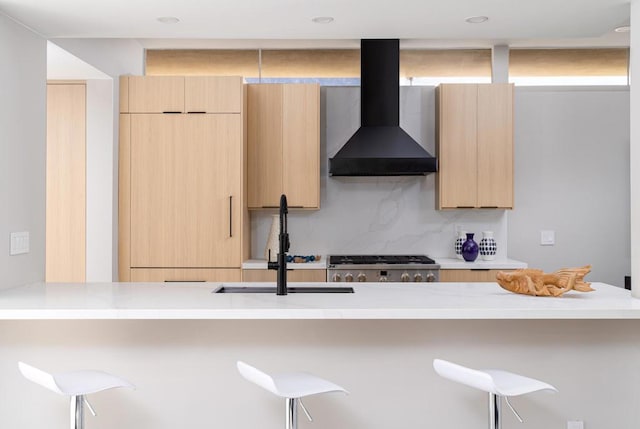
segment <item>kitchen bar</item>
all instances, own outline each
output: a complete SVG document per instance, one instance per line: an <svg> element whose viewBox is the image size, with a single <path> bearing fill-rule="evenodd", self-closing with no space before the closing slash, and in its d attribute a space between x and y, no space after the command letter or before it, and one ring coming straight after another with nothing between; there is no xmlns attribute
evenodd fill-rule
<svg viewBox="0 0 640 429"><path fill-rule="evenodd" d="M387 429L391 427L470 427L484 420L485 397L476 391L441 380L430 366L435 357L481 368L501 368L548 381L559 389L558 395L536 394L514 399L514 405L530 427L564 427L568 419L581 419L591 427L634 428L639 416L635 403L639 376L633 367L640 357L640 303L622 289L594 282L595 293L570 292L561 298L541 298L511 294L493 283L354 284L355 294L272 295L258 294L212 295L217 283L110 283L82 285L37 283L0 291L0 347L3 357L0 414L6 427L43 427L54 421L67 422L65 406L48 392L23 380L16 367L20 360L54 371L82 368L98 368L120 375L136 385L137 391L122 389L97 395L92 400L101 421L88 416L88 427L117 427L123 429L168 429L183 427L279 428L282 423L280 401L241 379L234 365L239 359L273 372L306 371L324 376L349 389L350 396L323 395L304 401L320 427ZM517 424L511 415L505 414L505 425ZM460 403L454 416L450 411L451 402ZM615 388L615 401L609 401ZM28 412L35 406L39 413Z"/></svg>

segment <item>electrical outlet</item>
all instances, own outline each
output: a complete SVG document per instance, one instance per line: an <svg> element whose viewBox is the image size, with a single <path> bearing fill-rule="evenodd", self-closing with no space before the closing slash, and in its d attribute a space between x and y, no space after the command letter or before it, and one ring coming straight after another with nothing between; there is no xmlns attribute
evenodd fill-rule
<svg viewBox="0 0 640 429"><path fill-rule="evenodd" d="M17 255L22 254L29 253L29 231L25 232L15 232L10 234L10 255Z"/></svg>
<svg viewBox="0 0 640 429"><path fill-rule="evenodd" d="M584 421L574 420L572 421L567 421L567 429L584 429Z"/></svg>
<svg viewBox="0 0 640 429"><path fill-rule="evenodd" d="M547 246L553 246L555 243L555 231L551 230L544 230L540 231L540 245Z"/></svg>

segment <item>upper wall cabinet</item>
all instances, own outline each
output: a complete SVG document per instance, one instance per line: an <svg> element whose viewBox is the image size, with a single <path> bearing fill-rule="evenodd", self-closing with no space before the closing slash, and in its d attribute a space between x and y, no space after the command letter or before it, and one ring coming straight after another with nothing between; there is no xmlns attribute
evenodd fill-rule
<svg viewBox="0 0 640 429"><path fill-rule="evenodd" d="M289 207L316 209L320 207L320 99L319 84L256 84L248 86L248 205L250 209L273 208L278 206L280 195L286 193Z"/></svg>
<svg viewBox="0 0 640 429"><path fill-rule="evenodd" d="M121 92L120 109L121 113L238 113L242 112L243 94L243 78L238 76L224 77L208 76L126 76L121 79Z"/></svg>
<svg viewBox="0 0 640 429"><path fill-rule="evenodd" d="M240 113L242 110L243 96L243 78L238 76L224 77L198 76L185 77L185 111L188 113Z"/></svg>
<svg viewBox="0 0 640 429"><path fill-rule="evenodd" d="M513 208L513 84L443 84L438 87L438 148L439 170L437 178L437 205L438 209L455 208L494 208L509 209Z"/></svg>
<svg viewBox="0 0 640 429"><path fill-rule="evenodd" d="M121 113L171 113L175 112L179 113L184 112L185 102L185 78L177 76L128 76L121 79ZM123 110L125 103L128 110ZM123 96L126 98L128 93L128 99L123 100Z"/></svg>

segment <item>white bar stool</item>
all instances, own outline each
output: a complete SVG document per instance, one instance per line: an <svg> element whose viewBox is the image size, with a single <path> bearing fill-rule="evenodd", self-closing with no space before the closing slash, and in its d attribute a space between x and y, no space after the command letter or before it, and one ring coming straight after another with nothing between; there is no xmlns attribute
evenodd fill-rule
<svg viewBox="0 0 640 429"><path fill-rule="evenodd" d="M285 429L297 429L297 404L299 404L309 420L314 421L302 402L301 398L311 395L332 392L341 392L348 393L345 389L331 382L307 373L288 373L273 375L267 374L241 361L237 361L237 367L241 375L246 379L254 383L279 397L286 398L286 406Z"/></svg>
<svg viewBox="0 0 640 429"><path fill-rule="evenodd" d="M501 398L504 397L507 404L518 420L522 423L522 419L509 402L509 396L517 396L542 390L549 390L557 392L556 388L551 385L541 381L502 370L476 370L439 359L434 359L433 366L436 372L441 376L448 379L489 393L489 429L500 429L502 425L501 406Z"/></svg>
<svg viewBox="0 0 640 429"><path fill-rule="evenodd" d="M101 371L87 370L51 374L19 361L19 369L23 376L29 380L59 394L70 397L70 429L84 429L84 404L86 404L92 414L96 416L95 411L85 397L85 395L109 389L124 387L135 389L133 385L126 381L118 377Z"/></svg>

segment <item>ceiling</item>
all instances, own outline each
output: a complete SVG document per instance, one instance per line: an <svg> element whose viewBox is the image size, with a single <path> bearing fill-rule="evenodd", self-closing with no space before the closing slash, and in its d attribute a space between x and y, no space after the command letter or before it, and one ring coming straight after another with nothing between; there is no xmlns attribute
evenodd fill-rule
<svg viewBox="0 0 640 429"><path fill-rule="evenodd" d="M0 11L47 38L135 38L148 48L233 48L286 47L357 48L360 38L400 38L404 47L472 47L506 44L513 46L629 46L629 34L614 33L613 28L629 23L629 0L418 0L374 1L354 0L125 0L94 1L82 0L0 0ZM464 18L476 15L487 15L490 20L481 24L468 24ZM328 24L315 24L312 17L331 16L335 20ZM180 18L177 24L163 24L155 19L168 16Z"/></svg>

